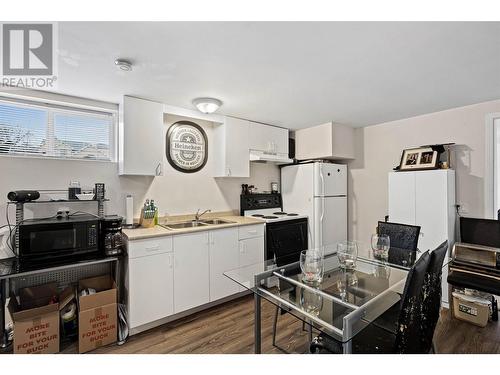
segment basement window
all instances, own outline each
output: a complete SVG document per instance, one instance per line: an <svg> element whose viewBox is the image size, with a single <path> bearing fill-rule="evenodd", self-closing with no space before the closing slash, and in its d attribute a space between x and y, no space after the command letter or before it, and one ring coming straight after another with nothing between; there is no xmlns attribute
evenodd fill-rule
<svg viewBox="0 0 500 375"><path fill-rule="evenodd" d="M114 146L113 137L116 119L114 112L90 110L66 105L59 105L6 98L0 98L0 155L44 157L60 159L72 159L114 161Z"/></svg>

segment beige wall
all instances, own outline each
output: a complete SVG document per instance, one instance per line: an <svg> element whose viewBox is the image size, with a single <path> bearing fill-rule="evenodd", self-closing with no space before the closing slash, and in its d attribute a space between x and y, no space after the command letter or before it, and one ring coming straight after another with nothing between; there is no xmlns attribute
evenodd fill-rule
<svg viewBox="0 0 500 375"><path fill-rule="evenodd" d="M403 149L421 145L452 142L457 143L455 159L457 202L463 206L464 214L472 216L483 216L485 211L484 179L485 175L485 124L486 114L500 112L500 100L478 104L362 128L356 130L356 160L349 163L349 234L350 238L365 242L370 240L370 236L374 231L378 220L382 220L388 211L388 172L400 162L401 153Z"/></svg>

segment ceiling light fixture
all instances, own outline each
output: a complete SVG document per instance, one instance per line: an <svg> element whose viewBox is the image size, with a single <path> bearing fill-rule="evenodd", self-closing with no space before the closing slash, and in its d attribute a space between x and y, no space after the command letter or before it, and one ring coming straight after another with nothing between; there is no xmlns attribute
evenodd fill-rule
<svg viewBox="0 0 500 375"><path fill-rule="evenodd" d="M125 71L132 71L132 64L129 60L123 59L116 59L115 62L115 64L120 70Z"/></svg>
<svg viewBox="0 0 500 375"><path fill-rule="evenodd" d="M214 98L197 98L193 100L193 104L199 111L203 113L208 114L216 112L223 103L219 100Z"/></svg>

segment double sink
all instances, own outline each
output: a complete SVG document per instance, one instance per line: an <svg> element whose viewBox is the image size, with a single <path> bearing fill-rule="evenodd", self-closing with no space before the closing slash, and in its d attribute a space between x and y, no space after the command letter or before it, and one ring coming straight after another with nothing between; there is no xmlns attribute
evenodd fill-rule
<svg viewBox="0 0 500 375"><path fill-rule="evenodd" d="M172 230L190 228L217 225L231 224L235 224L237 222L221 219L208 219L206 220L194 220L175 223L167 224L159 224L164 228Z"/></svg>

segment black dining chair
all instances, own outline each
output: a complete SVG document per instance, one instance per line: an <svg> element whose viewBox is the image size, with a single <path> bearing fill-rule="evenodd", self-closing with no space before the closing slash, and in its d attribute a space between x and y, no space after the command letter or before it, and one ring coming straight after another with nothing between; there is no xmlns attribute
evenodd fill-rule
<svg viewBox="0 0 500 375"><path fill-rule="evenodd" d="M433 343L433 336L440 314L442 294L442 270L444 261L448 252L448 241L443 241L431 254L430 262L424 283L423 290L422 313L421 334L422 352L432 352L436 353Z"/></svg>
<svg viewBox="0 0 500 375"><path fill-rule="evenodd" d="M418 260L408 273L403 293L398 321L398 325L395 332L389 331L374 324L370 324L353 338L352 345L352 353L422 353L421 327L423 287L430 262L430 256L427 250ZM313 339L310 348L310 353L328 353L339 354L343 352L342 344L338 341L323 333Z"/></svg>
<svg viewBox="0 0 500 375"><path fill-rule="evenodd" d="M422 291L423 295L422 300L422 331L421 335L423 342L423 351L428 352L433 349L432 340L433 335L439 316L441 304L442 291L441 287L442 269L444 260L448 251L448 241L444 241L434 250L430 254L430 262L426 277ZM375 325L389 331L396 332L398 319L400 311L400 304L398 303L385 312L372 323Z"/></svg>
<svg viewBox="0 0 500 375"><path fill-rule="evenodd" d="M389 236L390 242L389 257L388 262L405 266L413 264L416 259L416 255L418 250L418 241L421 227L417 226L390 222L378 221L377 233L381 236L383 234Z"/></svg>

